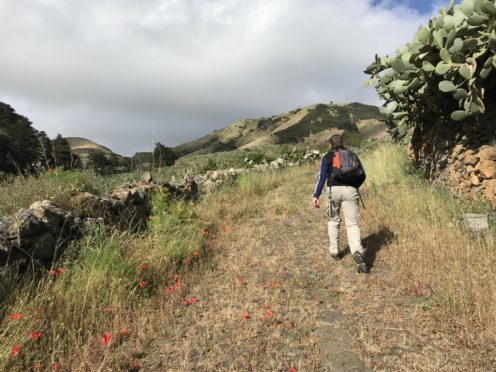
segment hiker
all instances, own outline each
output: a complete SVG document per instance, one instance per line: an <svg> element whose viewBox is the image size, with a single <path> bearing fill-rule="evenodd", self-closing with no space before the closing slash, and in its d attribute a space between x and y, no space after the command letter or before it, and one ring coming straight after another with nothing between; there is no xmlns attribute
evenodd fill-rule
<svg viewBox="0 0 496 372"><path fill-rule="evenodd" d="M330 137L330 151L323 157L319 176L313 197L313 203L316 208L320 208L319 197L327 180L326 192L328 199L327 207L328 219L328 233L330 241L329 251L332 259L339 260L344 257L344 251L339 252L339 241L340 211L342 206L346 225L349 246L352 255L357 265L357 272L362 273L367 273L369 269L364 259L364 251L361 242L359 222L359 202L361 198L358 189L365 180L366 176L362 165L358 157L349 149L344 146L343 137L337 134Z"/></svg>

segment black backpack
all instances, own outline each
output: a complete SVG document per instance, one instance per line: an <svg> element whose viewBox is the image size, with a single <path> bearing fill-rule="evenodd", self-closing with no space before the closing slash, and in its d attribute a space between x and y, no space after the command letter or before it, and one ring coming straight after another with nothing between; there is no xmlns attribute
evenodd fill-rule
<svg viewBox="0 0 496 372"><path fill-rule="evenodd" d="M327 165L328 164L333 166L328 166L328 185L331 186L336 183L352 186L357 188L361 186L365 180L366 176L363 168L359 159L355 153L349 149L344 147L342 147L330 151L326 156Z"/></svg>

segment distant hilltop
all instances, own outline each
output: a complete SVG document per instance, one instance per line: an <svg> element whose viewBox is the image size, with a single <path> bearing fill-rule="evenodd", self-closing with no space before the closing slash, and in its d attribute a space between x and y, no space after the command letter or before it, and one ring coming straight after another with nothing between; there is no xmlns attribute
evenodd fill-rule
<svg viewBox="0 0 496 372"><path fill-rule="evenodd" d="M232 150L240 148L251 148L266 144L305 143L315 143L325 141L334 133L346 132L366 139L382 137L386 134L386 126L384 122L384 117L379 111L378 107L354 102L347 104L321 103L294 109L285 113L275 115L265 118L240 120L200 138L177 146L173 149L179 157L192 153L198 154Z"/></svg>

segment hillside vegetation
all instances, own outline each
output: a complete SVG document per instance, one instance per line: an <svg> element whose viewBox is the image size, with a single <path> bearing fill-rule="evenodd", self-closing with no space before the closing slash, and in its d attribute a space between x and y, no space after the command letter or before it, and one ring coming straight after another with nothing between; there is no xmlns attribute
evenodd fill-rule
<svg viewBox="0 0 496 372"><path fill-rule="evenodd" d="M240 120L196 140L175 147L174 151L180 156L192 153L200 154L246 148L252 148L265 145L296 143L313 143L326 141L332 133L339 132L353 133L360 138L366 138L379 137L385 133L384 119L377 107L358 103L342 104L334 104L317 104L295 109L291 111L266 118ZM362 127L366 129L366 137L360 135ZM371 128L376 128L375 132Z"/></svg>
<svg viewBox="0 0 496 372"><path fill-rule="evenodd" d="M327 368L336 360L360 366L360 359L370 368L384 370L475 370L493 370L496 366L494 355L496 314L493 307L496 290L496 260L494 223L487 237L476 239L461 225L461 212L487 211L484 206L450 198L446 192L432 187L411 169L402 148L387 144L360 154L369 175L363 190L366 207L363 211L362 234L373 267L370 276L356 276L350 255L338 263L326 260L328 245L324 211L312 208L310 201L318 165L307 165L265 174L247 174L196 204L170 203L157 194L148 231L143 235L96 233L75 244L49 274L34 283L25 277L20 287L16 277L2 270L3 306L0 310L0 370L23 371L33 368L68 370L290 370L315 370Z"/></svg>

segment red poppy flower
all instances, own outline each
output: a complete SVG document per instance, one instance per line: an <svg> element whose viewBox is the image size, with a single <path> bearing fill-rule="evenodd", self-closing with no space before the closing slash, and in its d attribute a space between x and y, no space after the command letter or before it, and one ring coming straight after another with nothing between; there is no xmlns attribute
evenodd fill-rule
<svg viewBox="0 0 496 372"><path fill-rule="evenodd" d="M194 251L193 254L194 257L198 257L199 256L199 252L198 251Z"/></svg>
<svg viewBox="0 0 496 372"><path fill-rule="evenodd" d="M271 317L272 315L272 314L271 310L267 309L265 313L264 319L267 319Z"/></svg>
<svg viewBox="0 0 496 372"><path fill-rule="evenodd" d="M42 333L39 331L33 331L29 337L29 338L33 340L37 340L41 337Z"/></svg>
<svg viewBox="0 0 496 372"><path fill-rule="evenodd" d="M290 372L296 372L296 369L293 367L292 367L287 371Z"/></svg>
<svg viewBox="0 0 496 372"><path fill-rule="evenodd" d="M145 286L145 282L143 281L142 281L138 283L139 288L140 287L144 287Z"/></svg>
<svg viewBox="0 0 496 372"><path fill-rule="evenodd" d="M173 275L172 279L175 281L179 280L181 277L181 275L180 274L177 274Z"/></svg>
<svg viewBox="0 0 496 372"><path fill-rule="evenodd" d="M126 327L120 327L118 331L120 335L124 335L128 333L128 328Z"/></svg>
<svg viewBox="0 0 496 372"><path fill-rule="evenodd" d="M66 269L60 268L56 270L51 270L49 271L49 275L58 276L64 273Z"/></svg>
<svg viewBox="0 0 496 372"><path fill-rule="evenodd" d="M108 345L110 343L112 336L113 335L109 332L106 332L101 335L100 344L104 345Z"/></svg>
<svg viewBox="0 0 496 372"><path fill-rule="evenodd" d="M12 347L11 351L11 355L12 357L16 357L19 353L21 351L21 347L19 346L16 346Z"/></svg>
<svg viewBox="0 0 496 372"><path fill-rule="evenodd" d="M250 314L248 313L244 313L243 315L242 313L242 318L245 320L247 320L251 318Z"/></svg>
<svg viewBox="0 0 496 372"><path fill-rule="evenodd" d="M143 271L148 269L149 267L149 265L147 264L142 264L138 266L138 269Z"/></svg>
<svg viewBox="0 0 496 372"><path fill-rule="evenodd" d="M188 306L189 304L190 303L186 300L185 300L181 302L181 305L184 306Z"/></svg>
<svg viewBox="0 0 496 372"><path fill-rule="evenodd" d="M10 318L14 320L18 320L23 316L19 313L15 313L11 315Z"/></svg>
<svg viewBox="0 0 496 372"><path fill-rule="evenodd" d="M236 283L239 285L244 285L246 284L245 282L245 278L244 280L243 276L237 276L236 279Z"/></svg>
<svg viewBox="0 0 496 372"><path fill-rule="evenodd" d="M266 310L270 310L270 306L267 304L265 304L263 305Z"/></svg>
<svg viewBox="0 0 496 372"><path fill-rule="evenodd" d="M57 370L61 368L61 366L57 363L52 363L51 367L52 371L55 370Z"/></svg>
<svg viewBox="0 0 496 372"><path fill-rule="evenodd" d="M195 303L197 300L195 297L191 297L188 302L189 302L190 305Z"/></svg>
<svg viewBox="0 0 496 372"><path fill-rule="evenodd" d="M172 294L174 292L174 288L173 287L169 287L166 289L167 293Z"/></svg>
<svg viewBox="0 0 496 372"><path fill-rule="evenodd" d="M110 314L110 313L114 312L113 311L112 307L108 307L104 309L105 312Z"/></svg>
<svg viewBox="0 0 496 372"><path fill-rule="evenodd" d="M176 284L175 282L175 287L176 289L180 289L181 287L181 285L178 281Z"/></svg>

